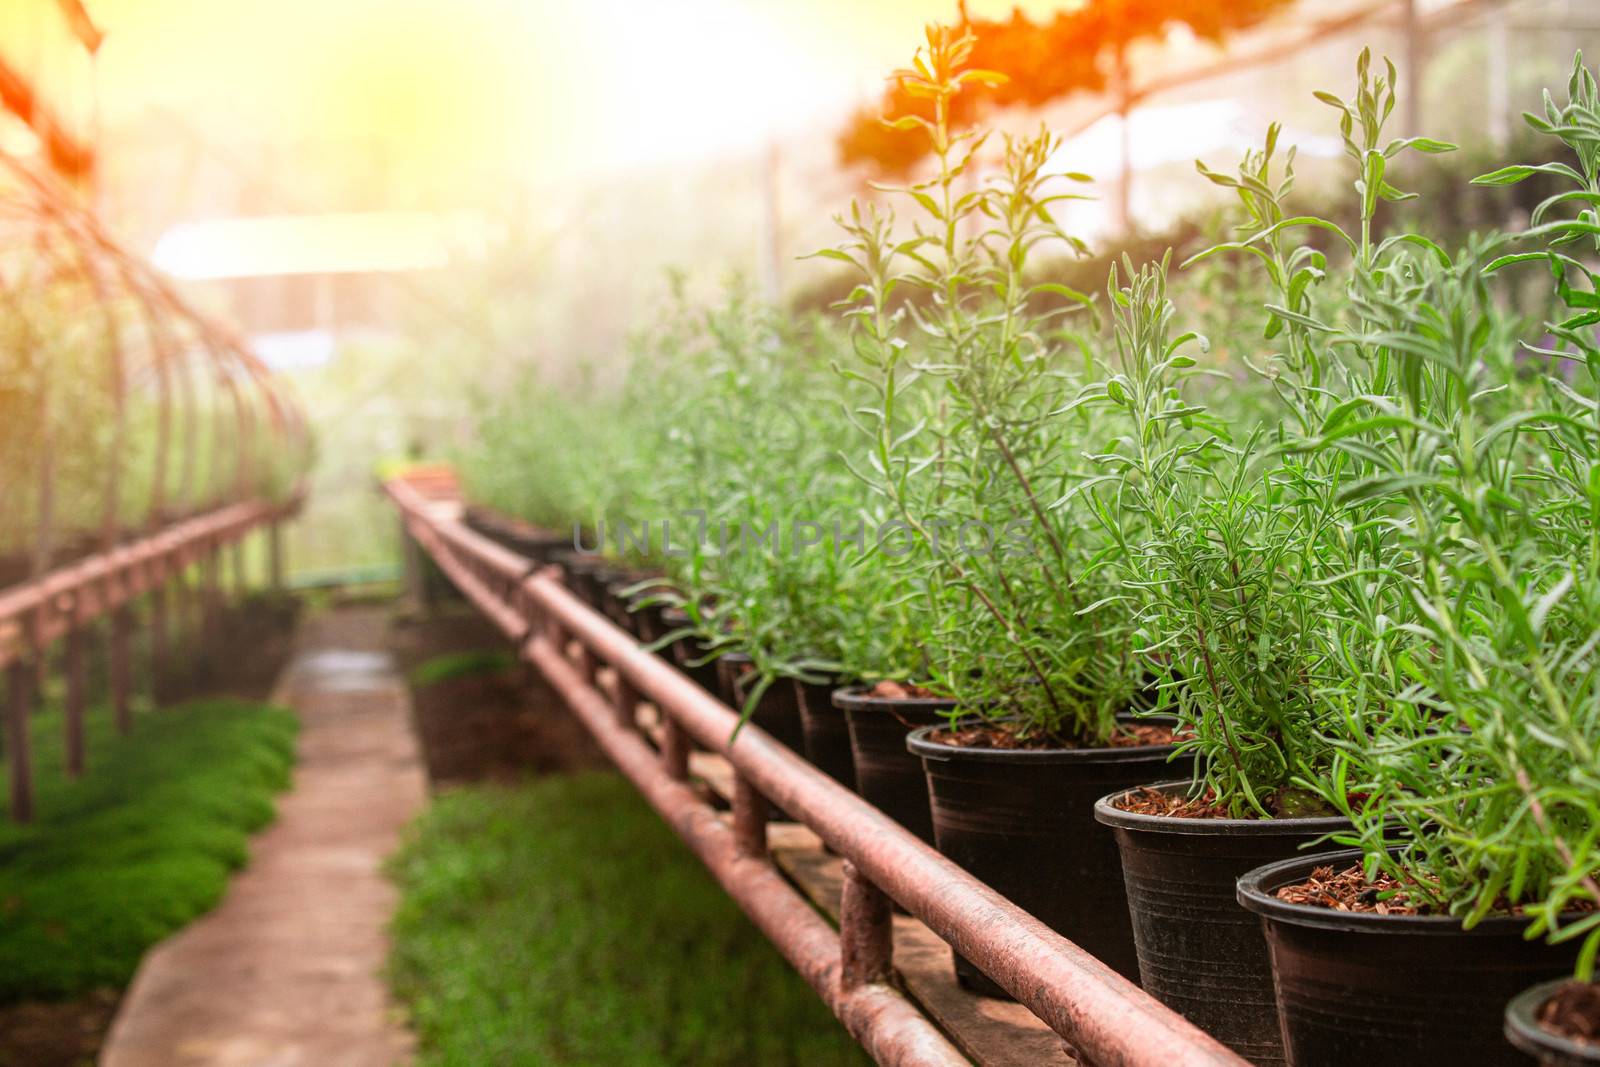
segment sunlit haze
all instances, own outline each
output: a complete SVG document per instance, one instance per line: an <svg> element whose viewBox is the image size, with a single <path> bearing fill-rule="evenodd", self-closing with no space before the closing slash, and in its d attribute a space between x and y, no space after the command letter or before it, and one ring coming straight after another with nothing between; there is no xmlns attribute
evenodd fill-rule
<svg viewBox="0 0 1600 1067"><path fill-rule="evenodd" d="M155 111L175 113L201 136L223 142L343 143L353 151L378 151L409 180L429 189L458 174L507 173L537 181L607 171L656 160L690 158L753 144L807 122L836 120L842 109L877 96L887 72L907 59L925 21L952 16L955 5L912 0L785 2L781 0L682 0L673 3L458 0L448 4L375 0L287 0L269 5L218 0L105 0L92 8L107 34L101 61L102 108L110 130ZM1009 3L971 4L973 12L1009 10ZM1034 2L1022 7L1046 10L1060 6Z"/></svg>

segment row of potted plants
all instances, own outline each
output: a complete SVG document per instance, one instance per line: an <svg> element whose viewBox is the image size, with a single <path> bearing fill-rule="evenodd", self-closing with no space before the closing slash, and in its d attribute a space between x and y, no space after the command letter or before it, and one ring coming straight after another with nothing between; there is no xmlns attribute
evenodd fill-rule
<svg viewBox="0 0 1600 1067"><path fill-rule="evenodd" d="M1600 236L1600 92L1579 57L1564 103L1529 118L1563 160L1505 168L1478 180L1493 186L1539 175L1569 182L1517 234L1480 236L1452 254L1421 233L1385 230L1399 160L1452 146L1384 134L1395 100L1395 71L1362 55L1352 98L1325 94L1345 147L1359 226L1351 230L1296 207L1294 157L1274 126L1234 172L1200 171L1238 197L1233 236L1182 265L1123 262L1100 297L1038 281L1040 260L1084 249L1057 221L1085 179L1060 168L1065 146L1047 131L996 144L947 120L953 97L1000 74L966 68L971 38L935 28L901 84L925 102L935 173L841 218L845 241L821 254L855 272L858 284L836 318L794 322L739 295L706 313L686 304L637 347L622 385L577 397L533 383L492 406L463 469L475 497L548 528L584 524L568 570L579 588L761 724L1022 906L1257 1063L1517 1062L1512 1046L1586 1061L1600 929L1600 403L1600 302L1592 265ZM1209 341L1185 327L1220 290L1231 316ZM1503 1025L1502 1008L1521 989L1564 976L1580 980L1519 999ZM999 992L959 958L957 976L979 991Z"/></svg>

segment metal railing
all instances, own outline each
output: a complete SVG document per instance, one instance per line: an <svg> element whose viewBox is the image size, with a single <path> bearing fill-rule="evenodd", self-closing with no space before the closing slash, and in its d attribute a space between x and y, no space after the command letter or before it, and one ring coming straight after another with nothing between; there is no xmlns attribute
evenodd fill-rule
<svg viewBox="0 0 1600 1067"><path fill-rule="evenodd" d="M85 770L90 623L109 616L108 687L118 729L131 729L133 600L149 594L152 655L159 668L168 665L170 590L180 622L185 607L198 606L203 632L209 632L219 603L221 550L266 525L274 586L281 584L279 522L299 508L311 454L309 426L287 382L275 376L232 329L189 304L166 277L113 237L75 188L0 149L0 234L6 253L0 288L0 322L7 332L0 403L0 665L6 675L4 722L11 818L28 822L34 814L31 720L54 644L63 642L66 775L77 778ZM199 595L191 599L180 577L193 567L199 571ZM242 587L243 556L235 550L235 575Z"/></svg>
<svg viewBox="0 0 1600 1067"><path fill-rule="evenodd" d="M7 678L4 722L10 817L24 823L33 818L33 772L29 724L50 647L65 642L61 668L64 676L65 774L80 777L86 766L85 720L88 700L87 642L92 622L110 617L107 682L114 719L119 733L131 730L133 600L149 593L152 657L158 665L167 661L172 610L165 587L192 566L199 568L200 586L197 602L201 632L212 632L220 600L222 549L235 544L235 587L244 588L243 559L236 546L253 530L266 528L269 576L274 588L282 583L281 523L299 510L299 495L287 502L254 501L229 505L89 556L34 579L0 590L0 666Z"/></svg>
<svg viewBox="0 0 1600 1067"><path fill-rule="evenodd" d="M755 726L748 723L731 742L740 716L568 591L552 568L542 569L465 526L452 481L436 476L420 487L398 478L385 484L407 532L463 594L538 668L607 753L876 1060L884 1064L943 1064L967 1062L944 1035L888 982L892 953L891 898L989 975L1089 1061L1102 1067L1239 1067L1243 1060L1101 962L984 884ZM782 876L770 860L765 830L771 804L808 827L845 861L840 928L836 932ZM723 818L687 784L690 740L726 756L736 775L731 820ZM639 702L655 705L664 728L657 748L635 726ZM601 668L615 672L610 686L601 685Z"/></svg>

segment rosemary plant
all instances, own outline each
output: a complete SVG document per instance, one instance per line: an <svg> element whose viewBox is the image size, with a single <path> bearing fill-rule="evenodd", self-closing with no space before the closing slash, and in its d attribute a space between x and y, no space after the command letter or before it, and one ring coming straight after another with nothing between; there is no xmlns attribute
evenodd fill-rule
<svg viewBox="0 0 1600 1067"><path fill-rule="evenodd" d="M1062 413L1062 399L1077 387L1068 356L1076 352L1058 319L1089 304L1089 298L1062 285L1030 283L1028 261L1041 247L1085 251L1054 221L1054 205L1080 196L1056 187L1087 179L1050 170L1062 144L1049 133L1005 140L999 174L992 183L972 187L986 135L951 131L950 102L969 85L995 83L1000 75L966 68L972 37L932 26L911 68L896 74L910 94L931 101L932 119L910 116L898 122L927 134L938 168L931 178L894 191L917 215L912 236L897 237L893 212L856 208L841 223L849 240L823 254L852 264L861 280L845 307L854 324L855 360L839 369L861 395L851 414L869 446L865 458L850 465L908 534L907 551L883 565L900 569L928 606L932 624L925 647L928 683L959 698L965 712L984 714L1026 740L1077 745L1105 743L1138 686L1118 595L1098 578L1093 562L1102 545L1074 490L1091 473L1072 443L1087 427L1087 413Z"/></svg>
<svg viewBox="0 0 1600 1067"><path fill-rule="evenodd" d="M1125 263L1125 286L1114 271L1109 293L1116 328L1115 359L1092 399L1102 399L1130 418L1129 432L1099 457L1110 481L1093 491L1102 525L1119 547L1110 564L1139 595L1140 652L1160 675L1158 707L1179 717L1185 746L1201 753L1202 783L1209 799L1234 814L1267 817L1325 813L1321 783L1333 767L1329 735L1370 692L1344 684L1348 663L1383 626L1385 524L1368 522L1347 489L1362 476L1363 456L1315 447L1322 440L1348 440L1351 397L1365 394L1373 369L1365 352L1334 344L1335 320L1353 305L1349 292L1328 294L1329 256L1317 247L1292 243L1297 232L1333 234L1352 288L1391 248L1411 248L1408 240L1372 244L1378 204L1405 198L1384 179L1387 161L1409 148L1435 153L1451 146L1421 138L1382 143L1382 128L1395 103L1393 67L1377 78L1363 52L1352 102L1321 92L1317 97L1339 109L1345 149L1355 164L1361 235L1353 238L1328 219L1293 213L1286 204L1295 182L1293 148L1278 163L1279 126L1270 127L1262 151L1248 153L1234 176L1198 166L1207 179L1236 193L1244 215L1236 238L1199 253L1186 266L1224 254L1248 256L1265 274L1263 346L1242 362L1274 392L1278 403L1242 423L1217 417L1197 386L1206 339L1174 330L1166 263L1138 268Z"/></svg>
<svg viewBox="0 0 1600 1067"><path fill-rule="evenodd" d="M1409 640L1393 657L1405 686L1363 737L1344 744L1333 798L1355 792L1372 798L1353 810L1372 868L1386 868L1400 880L1413 906L1460 915L1468 926L1493 912L1519 909L1534 920L1530 935L1584 940L1578 970L1591 977L1600 937L1600 700L1595 652L1600 640L1600 467L1600 423L1596 401L1600 354L1593 328L1600 318L1595 272L1573 253L1594 247L1600 198L1600 94L1579 56L1563 108L1546 95L1544 117L1529 116L1530 125L1561 140L1578 161L1503 168L1477 181L1503 185L1539 173L1559 174L1575 186L1541 203L1531 228L1516 239L1537 248L1503 254L1480 268L1487 246L1454 260L1434 251L1409 263L1408 276L1374 275L1363 296L1367 330L1349 341L1387 353L1395 365L1386 396L1372 400L1393 421L1391 433L1340 448L1371 454L1375 471L1356 491L1393 503L1396 546L1408 563L1401 571L1411 610L1398 627ZM1482 277L1530 260L1547 265L1564 318L1546 325L1551 342L1525 346L1538 389L1520 387L1530 364L1503 357L1502 317ZM1395 823L1407 831L1398 850L1389 849ZM1567 366L1581 367L1584 380L1568 382Z"/></svg>

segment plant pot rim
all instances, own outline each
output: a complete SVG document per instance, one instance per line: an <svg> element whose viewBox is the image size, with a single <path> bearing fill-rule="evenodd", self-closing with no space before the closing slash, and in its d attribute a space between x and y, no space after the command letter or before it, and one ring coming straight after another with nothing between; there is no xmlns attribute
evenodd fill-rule
<svg viewBox="0 0 1600 1067"><path fill-rule="evenodd" d="M801 668L801 672L815 678L823 679L816 682L809 681L798 673L786 675L796 683L801 685L829 689L831 698L831 691L855 684L853 676L846 674L831 674L827 672L811 671Z"/></svg>
<svg viewBox="0 0 1600 1067"><path fill-rule="evenodd" d="M464 502L462 513L475 519L535 532L563 536L556 530L491 505L475 502Z"/></svg>
<svg viewBox="0 0 1600 1067"><path fill-rule="evenodd" d="M1500 936L1525 929L1533 920L1513 915L1488 915L1470 929L1463 929L1460 917L1449 915L1385 915L1372 912L1344 912L1317 906L1282 901L1273 894L1275 890L1302 880L1318 867L1331 866L1337 869L1359 863L1364 855L1362 849L1347 849L1296 857L1267 864L1247 872L1238 879L1236 893L1239 904L1247 910L1271 920L1304 927L1371 934L1412 933L1450 934L1464 936Z"/></svg>
<svg viewBox="0 0 1600 1067"><path fill-rule="evenodd" d="M1523 991L1507 1003L1504 1018L1504 1035L1514 1047L1537 1058L1554 1054L1584 1062L1600 1064L1600 1047L1590 1044L1583 1044L1540 1026L1535 1017L1537 1010L1560 988L1573 979L1569 976L1540 983Z"/></svg>
<svg viewBox="0 0 1600 1067"><path fill-rule="evenodd" d="M1095 806L1095 818L1100 823L1117 829L1148 833L1191 836L1304 836L1309 833L1330 832L1350 827L1349 821L1342 816L1327 816L1263 819L1223 818L1191 818L1157 815L1127 811L1116 805L1118 801L1139 789L1150 789L1168 793L1188 789L1193 783L1181 780L1169 780L1131 789L1120 790L1099 799Z"/></svg>
<svg viewBox="0 0 1600 1067"><path fill-rule="evenodd" d="M557 553L556 560L560 565L574 570L585 571L594 571L610 566L610 562L603 554L573 549Z"/></svg>
<svg viewBox="0 0 1600 1067"><path fill-rule="evenodd" d="M918 697L890 698L871 695L869 685L853 685L834 689L831 696L831 702L838 710L883 711L913 707L943 711L953 709L958 704L954 698L938 697Z"/></svg>
<svg viewBox="0 0 1600 1067"><path fill-rule="evenodd" d="M658 583L661 589L671 589L671 583L661 575L641 574L621 567L612 569L614 573L607 585L607 591L620 596L626 589L646 583ZM654 591L654 587L639 590L634 596L644 596Z"/></svg>
<svg viewBox="0 0 1600 1067"><path fill-rule="evenodd" d="M1034 766L1049 764L1101 764L1168 761L1177 748L1175 744L1110 747L1060 748L975 748L945 744L930 739L931 733L948 728L941 723L912 730L906 738L906 750L926 761L947 762L1024 764Z"/></svg>

